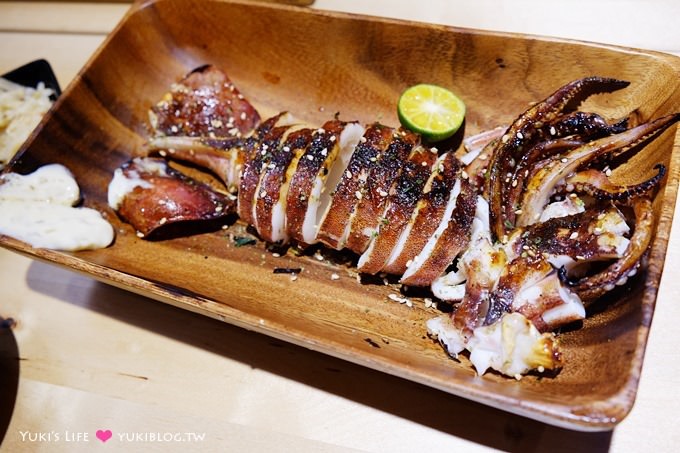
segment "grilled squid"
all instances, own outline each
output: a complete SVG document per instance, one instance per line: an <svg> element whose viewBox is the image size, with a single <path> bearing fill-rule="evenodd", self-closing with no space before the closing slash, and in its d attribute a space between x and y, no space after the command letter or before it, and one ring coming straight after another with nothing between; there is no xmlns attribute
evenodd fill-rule
<svg viewBox="0 0 680 453"><path fill-rule="evenodd" d="M319 126L309 125L284 112L263 121L226 75L212 66L198 68L177 84L151 110L149 152L173 160L183 160L210 170L224 183L226 194L193 182L156 157L138 158L117 171L110 188L112 207L144 235L175 221L235 214L270 243L320 244L336 250L346 249L358 255L358 271L368 274L388 273L399 276L403 285L429 287L435 297L452 305L452 311L427 322L427 330L453 357L466 353L480 374L490 369L515 378L533 370L556 370L563 365L556 328L585 318L585 305L634 275L654 233L651 199L664 178L665 168L659 164L656 175L630 186L621 186L609 179L613 163L629 157L680 119L678 113L632 127L627 118L609 122L598 114L578 111L578 103L591 94L626 88L627 82L594 76L571 82L520 115L511 125L464 139L464 149L440 151L425 144L416 133L378 123L366 124L334 118ZM184 214L176 215L166 208L152 209L154 204L166 204L175 197Z"/></svg>

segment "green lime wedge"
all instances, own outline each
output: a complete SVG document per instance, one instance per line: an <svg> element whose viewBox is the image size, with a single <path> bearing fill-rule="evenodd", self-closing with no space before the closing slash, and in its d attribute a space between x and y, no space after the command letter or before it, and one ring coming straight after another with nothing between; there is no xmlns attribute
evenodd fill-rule
<svg viewBox="0 0 680 453"><path fill-rule="evenodd" d="M462 100L449 90L436 85L426 84L419 84L406 89L399 98L398 105L398 114L401 124L406 128L423 136L427 141L434 142L440 141L450 137L459 129L464 120L466 108Z"/></svg>

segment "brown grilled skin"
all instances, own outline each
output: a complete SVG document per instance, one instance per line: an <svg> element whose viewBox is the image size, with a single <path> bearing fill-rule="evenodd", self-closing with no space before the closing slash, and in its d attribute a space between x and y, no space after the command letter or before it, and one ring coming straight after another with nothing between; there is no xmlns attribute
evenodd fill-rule
<svg viewBox="0 0 680 453"><path fill-rule="evenodd" d="M437 158L437 154L432 152L428 149L418 146L413 150L408 158L404 163L402 171L390 196L389 205L380 223L377 235L374 239L373 249L370 256L359 268L362 273L375 274L381 271L385 265L402 232L407 225L416 206L422 195L423 188L430 176L433 165Z"/></svg>
<svg viewBox="0 0 680 453"><path fill-rule="evenodd" d="M429 239L435 232L443 216L447 206L451 190L460 175L461 167L459 162L453 153L448 153L440 163L440 168L435 170L430 189L424 191L419 201L423 205L418 211L414 224L418 226L412 229L401 253L394 262L385 266L382 270L392 274L401 275L406 271L408 262L413 260L421 251Z"/></svg>
<svg viewBox="0 0 680 453"><path fill-rule="evenodd" d="M463 252L470 242L472 225L476 209L477 194L472 185L467 179L461 179L461 189L456 200L456 205L446 228L438 240L432 252L418 270L407 278L401 280L402 283L413 286L428 286L437 278L443 274L459 253Z"/></svg>
<svg viewBox="0 0 680 453"><path fill-rule="evenodd" d="M286 201L287 225L287 230L290 237L302 245L306 245L303 239L302 230L311 192L316 178L320 171L329 172L328 153L337 142L339 135L346 123L338 120L331 120L322 125L323 133L315 132L311 143L300 158L295 172L290 182Z"/></svg>
<svg viewBox="0 0 680 453"><path fill-rule="evenodd" d="M155 127L157 134L169 136L214 137L227 137L244 136L254 129L260 121L260 116L255 109L241 94L225 73L210 65L205 65L194 70L178 83L173 85L170 91L151 109L157 120Z"/></svg>
<svg viewBox="0 0 680 453"><path fill-rule="evenodd" d="M375 163L371 168L364 187L363 196L355 208L355 213L348 238L345 246L356 253L361 253L365 251L371 240L376 234L397 179L413 147L418 142L418 137L414 133L400 132L383 126L381 132L383 143L379 144L382 149ZM367 229L374 232L371 236L364 233Z"/></svg>
<svg viewBox="0 0 680 453"><path fill-rule="evenodd" d="M257 219L257 229L260 236L264 241L272 242L272 213L274 205L278 202L281 196L281 190L286 181L289 167L297 156L306 150L312 141L313 133L312 129L302 129L292 132L278 148L272 151L272 156L264 170L260 184L259 193L256 201L255 212Z"/></svg>

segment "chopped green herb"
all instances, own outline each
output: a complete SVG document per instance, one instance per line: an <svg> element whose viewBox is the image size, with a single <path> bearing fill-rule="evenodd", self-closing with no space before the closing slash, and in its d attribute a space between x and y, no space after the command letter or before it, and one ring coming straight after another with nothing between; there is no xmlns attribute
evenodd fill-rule
<svg viewBox="0 0 680 453"><path fill-rule="evenodd" d="M256 243L256 239L251 237L241 236L234 236L234 243L236 247L240 247L248 245L253 245Z"/></svg>

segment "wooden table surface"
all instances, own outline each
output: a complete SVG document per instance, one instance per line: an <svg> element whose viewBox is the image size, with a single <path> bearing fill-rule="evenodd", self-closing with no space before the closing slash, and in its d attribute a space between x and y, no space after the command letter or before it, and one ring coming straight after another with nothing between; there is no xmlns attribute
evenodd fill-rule
<svg viewBox="0 0 680 453"><path fill-rule="evenodd" d="M674 224L636 403L631 413L613 432L583 433L556 428L477 404L193 314L94 281L89 278L0 249L0 317L14 319L14 328L0 327L0 435L2 451L308 451L319 452L366 451L378 452L443 451L675 451L680 443L676 409L680 407L680 328L680 280L675 276L680 264L680 224ZM680 3L676 0L551 0L478 0L471 2L440 0L317 0L312 7L494 30L564 37L657 50L680 55ZM50 61L62 86L66 86L127 10L126 3L0 2L0 74L42 56ZM111 430L112 440L104 444L95 437L97 430Z"/></svg>

